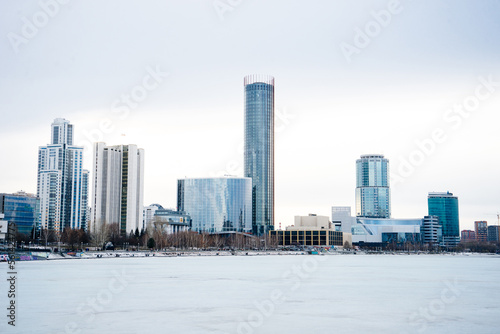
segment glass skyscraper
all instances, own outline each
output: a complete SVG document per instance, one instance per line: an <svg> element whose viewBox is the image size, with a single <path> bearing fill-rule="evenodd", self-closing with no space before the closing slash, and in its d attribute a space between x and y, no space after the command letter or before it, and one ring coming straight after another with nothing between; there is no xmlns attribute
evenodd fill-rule
<svg viewBox="0 0 500 334"><path fill-rule="evenodd" d="M198 232L239 232L250 233L252 230L252 181L250 178L228 177L222 177L218 178L202 178L178 179L178 194L177 199L178 207L178 211L184 212L191 217L191 230Z"/></svg>
<svg viewBox="0 0 500 334"><path fill-rule="evenodd" d="M437 216L442 227L442 234L444 246L449 247L455 247L460 240L459 219L458 198L449 192L432 192L428 194L428 214L431 215Z"/></svg>
<svg viewBox="0 0 500 334"><path fill-rule="evenodd" d="M244 78L245 104L245 125L244 176L252 179L252 233L259 235L263 235L268 231L274 229L274 77L265 75L249 75Z"/></svg>
<svg viewBox="0 0 500 334"><path fill-rule="evenodd" d="M390 218L391 214L390 207L389 168L389 164L388 159L385 159L383 155L362 155L356 162L356 216L360 217L377 218Z"/></svg>

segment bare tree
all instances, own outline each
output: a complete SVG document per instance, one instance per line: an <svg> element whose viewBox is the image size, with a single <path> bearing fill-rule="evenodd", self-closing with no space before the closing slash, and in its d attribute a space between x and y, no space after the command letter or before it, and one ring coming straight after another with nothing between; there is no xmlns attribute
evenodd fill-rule
<svg viewBox="0 0 500 334"><path fill-rule="evenodd" d="M106 241L108 241L109 237L109 228L108 224L105 223L107 222L102 222L98 227L94 229L94 230L91 234L91 238L93 246L99 248L101 248Z"/></svg>
<svg viewBox="0 0 500 334"><path fill-rule="evenodd" d="M108 225L109 240L115 247L118 245L123 243L120 227L119 223L112 223Z"/></svg>

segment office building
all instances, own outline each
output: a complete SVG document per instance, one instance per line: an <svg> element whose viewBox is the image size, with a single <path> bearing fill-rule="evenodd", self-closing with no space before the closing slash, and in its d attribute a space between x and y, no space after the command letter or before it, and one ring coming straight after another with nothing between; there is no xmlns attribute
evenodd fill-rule
<svg viewBox="0 0 500 334"><path fill-rule="evenodd" d="M267 231L274 229L274 79L272 76L260 75L249 75L244 78L245 106L245 122L244 135L245 139L244 158L244 176L252 179L252 232L257 235L267 234Z"/></svg>
<svg viewBox="0 0 500 334"><path fill-rule="evenodd" d="M439 218L436 216L425 216L422 224L421 231L422 241L424 244L435 245L439 245L442 240L442 227L439 222Z"/></svg>
<svg viewBox="0 0 500 334"><path fill-rule="evenodd" d="M388 159L385 159L383 155L363 155L356 162L356 216L368 218L390 218L391 214L390 203L389 172L389 164Z"/></svg>
<svg viewBox="0 0 500 334"><path fill-rule="evenodd" d="M357 223L356 218L351 215L351 207L347 206L332 206L331 211L332 209L332 223L334 226L335 230L340 231L347 233L352 233L351 227Z"/></svg>
<svg viewBox="0 0 500 334"><path fill-rule="evenodd" d="M459 217L458 198L449 192L430 192L428 195L428 215L438 216L442 228L443 240L443 246L448 247L455 247L460 240Z"/></svg>
<svg viewBox="0 0 500 334"><path fill-rule="evenodd" d="M487 222L485 221L476 221L474 222L475 230L476 240L480 242L486 242L488 239L488 229Z"/></svg>
<svg viewBox="0 0 500 334"><path fill-rule="evenodd" d="M269 235L277 240L278 244L284 246L343 246L345 242L352 244L351 235L340 231L336 231L327 216L318 216L314 214L310 214L309 216L295 216L294 226L288 226L285 231L282 230L270 231Z"/></svg>
<svg viewBox="0 0 500 334"><path fill-rule="evenodd" d="M189 231L191 224L191 220L190 216L183 212L173 210L169 209L165 209L162 207L155 211L153 221L162 225L164 231L168 234L172 234L181 232L185 232Z"/></svg>
<svg viewBox="0 0 500 334"><path fill-rule="evenodd" d="M487 227L487 241L490 242L496 242L500 241L500 237L499 239L500 233L500 226L496 225L492 225Z"/></svg>
<svg viewBox="0 0 500 334"><path fill-rule="evenodd" d="M66 228L72 228L77 229L86 228L86 221L88 190L88 180L85 176L86 172L83 168L83 147L73 146L73 127L68 120L58 118L53 121L51 135L51 144L39 148L38 161L37 196L40 200L40 213L39 220L40 228L61 232Z"/></svg>
<svg viewBox="0 0 500 334"><path fill-rule="evenodd" d="M461 241L464 242L469 242L476 241L476 235L475 231L469 230L462 230L461 233Z"/></svg>
<svg viewBox="0 0 500 334"><path fill-rule="evenodd" d="M29 194L21 191L13 194L0 193L0 213L4 214L4 219L9 222L15 223L18 233L28 234L34 238L38 233L39 200L34 194Z"/></svg>
<svg viewBox="0 0 500 334"><path fill-rule="evenodd" d="M249 178L231 177L222 177L218 178L188 178L178 180L177 210L190 216L192 230L198 232L216 233L217 232L237 232L252 233L252 180Z"/></svg>
<svg viewBox="0 0 500 334"><path fill-rule="evenodd" d="M142 229L143 215L144 175L144 150L134 145L126 145L106 146L104 142L94 143L93 170L93 187L92 210L92 231L98 231L102 228L103 224L119 224L120 230L123 235Z"/></svg>

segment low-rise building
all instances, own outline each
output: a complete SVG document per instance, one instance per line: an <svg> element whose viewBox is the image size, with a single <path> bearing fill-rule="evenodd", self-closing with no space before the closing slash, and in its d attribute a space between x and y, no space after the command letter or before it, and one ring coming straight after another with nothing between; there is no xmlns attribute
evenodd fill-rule
<svg viewBox="0 0 500 334"><path fill-rule="evenodd" d="M166 233L170 234L189 231L191 226L191 220L190 216L183 212L176 211L171 209L166 209L163 208L155 210L154 217L151 223L158 223L162 225Z"/></svg>
<svg viewBox="0 0 500 334"><path fill-rule="evenodd" d="M29 234L36 234L39 224L38 225L39 217L39 199L33 194L26 193L22 191L20 191L13 194L0 193L0 213L4 214L4 219L15 224L18 233Z"/></svg>
<svg viewBox="0 0 500 334"><path fill-rule="evenodd" d="M420 229L424 219L388 219L366 218L357 218L357 224L352 227L353 243L362 244L367 244L383 246L392 243L402 244L407 242L416 243L420 243L421 241Z"/></svg>
<svg viewBox="0 0 500 334"><path fill-rule="evenodd" d="M332 223L334 226L335 230L340 231L347 233L351 233L351 227L356 224L356 217L351 216L351 207L347 206L332 206Z"/></svg>
<svg viewBox="0 0 500 334"><path fill-rule="evenodd" d="M471 230L462 230L461 233L461 241L464 242L469 242L474 241L476 240L476 236L475 231Z"/></svg>
<svg viewBox="0 0 500 334"><path fill-rule="evenodd" d="M8 221L5 221L4 218L4 214L0 213L0 240L5 240L6 238L7 233L8 229Z"/></svg>
<svg viewBox="0 0 500 334"><path fill-rule="evenodd" d="M327 216L319 216L312 214L308 216L295 216L294 225L287 227L285 231L281 230L269 231L270 236L277 239L279 245L286 246L296 245L297 246L343 246L347 241L351 246L352 242L350 233L344 233L341 231L336 231L334 227Z"/></svg>

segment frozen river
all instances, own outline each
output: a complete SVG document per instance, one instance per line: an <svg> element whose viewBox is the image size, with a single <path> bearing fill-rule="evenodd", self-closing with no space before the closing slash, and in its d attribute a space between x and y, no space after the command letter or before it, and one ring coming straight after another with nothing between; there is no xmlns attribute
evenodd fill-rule
<svg viewBox="0 0 500 334"><path fill-rule="evenodd" d="M0 333L254 333L496 333L500 333L500 256L400 255L305 256L233 256L154 258L129 258L44 261L18 263L16 328L7 325L7 265L2 263L1 303L3 311Z"/></svg>

